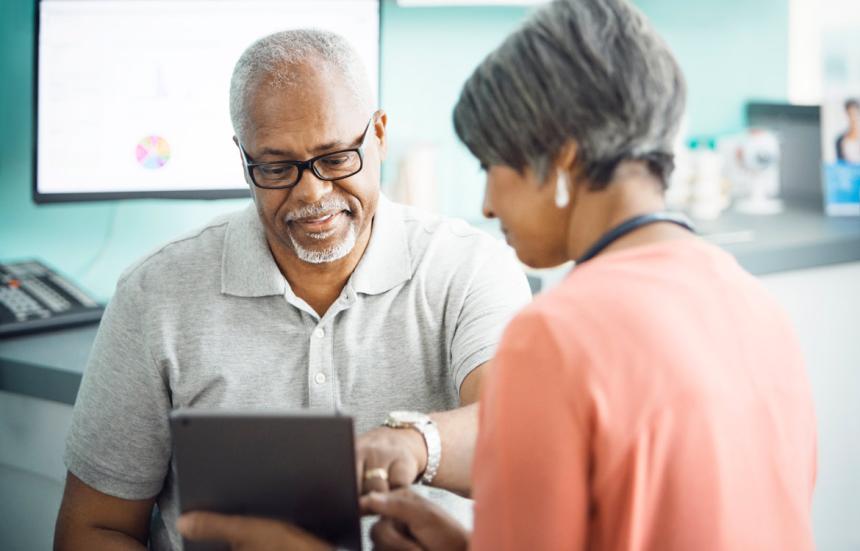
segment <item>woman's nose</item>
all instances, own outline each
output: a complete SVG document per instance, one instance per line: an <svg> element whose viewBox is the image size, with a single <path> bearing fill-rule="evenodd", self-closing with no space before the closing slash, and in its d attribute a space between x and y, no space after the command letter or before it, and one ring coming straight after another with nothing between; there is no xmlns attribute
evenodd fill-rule
<svg viewBox="0 0 860 551"><path fill-rule="evenodd" d="M485 218L492 219L496 217L489 197L488 189L485 189L482 205L482 213Z"/></svg>

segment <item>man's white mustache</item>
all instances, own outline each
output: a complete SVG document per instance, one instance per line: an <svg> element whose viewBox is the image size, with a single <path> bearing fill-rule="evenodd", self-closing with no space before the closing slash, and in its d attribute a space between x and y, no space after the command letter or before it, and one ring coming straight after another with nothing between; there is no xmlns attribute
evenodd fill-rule
<svg viewBox="0 0 860 551"><path fill-rule="evenodd" d="M319 218L332 213L344 210L349 212L349 206L343 199L337 198L326 200L314 205L307 205L287 214L284 219L288 222L301 219L314 218Z"/></svg>

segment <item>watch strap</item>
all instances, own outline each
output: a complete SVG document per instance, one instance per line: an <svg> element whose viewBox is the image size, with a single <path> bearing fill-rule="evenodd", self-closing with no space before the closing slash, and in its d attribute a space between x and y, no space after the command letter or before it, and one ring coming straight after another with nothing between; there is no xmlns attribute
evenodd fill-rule
<svg viewBox="0 0 860 551"><path fill-rule="evenodd" d="M426 422L414 424L414 428L420 432L424 438L427 450L427 464L424 472L421 478L421 483L428 485L432 483L438 471L441 459L441 438L436 424L433 420L428 418Z"/></svg>
<svg viewBox="0 0 860 551"><path fill-rule="evenodd" d="M405 412L414 417L408 421L398 418L399 412L392 412L383 423L383 425L391 428L400 429L410 428L416 430L421 434L424 441L427 453L427 463L425 469L420 478L419 482L427 485L431 484L437 474L441 458L441 438L436 424L428 415L410 412Z"/></svg>

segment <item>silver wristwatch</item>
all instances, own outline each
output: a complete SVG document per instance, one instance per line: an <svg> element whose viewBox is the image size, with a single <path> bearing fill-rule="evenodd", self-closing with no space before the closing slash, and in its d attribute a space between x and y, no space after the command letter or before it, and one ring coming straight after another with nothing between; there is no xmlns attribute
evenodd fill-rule
<svg viewBox="0 0 860 551"><path fill-rule="evenodd" d="M392 411L383 424L388 427L395 428L411 428L420 432L424 439L427 450L427 466L421 478L421 483L429 485L437 474L441 458L441 438L436 423L428 416L420 412L404 411Z"/></svg>

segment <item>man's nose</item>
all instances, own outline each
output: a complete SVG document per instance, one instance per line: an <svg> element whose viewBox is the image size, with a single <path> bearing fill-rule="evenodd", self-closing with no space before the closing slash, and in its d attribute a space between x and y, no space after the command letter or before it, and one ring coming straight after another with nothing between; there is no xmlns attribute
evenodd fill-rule
<svg viewBox="0 0 860 551"><path fill-rule="evenodd" d="M333 186L333 182L319 179L310 169L305 169L299 181L293 189L292 194L303 203L310 204L317 204L324 197L331 193Z"/></svg>

